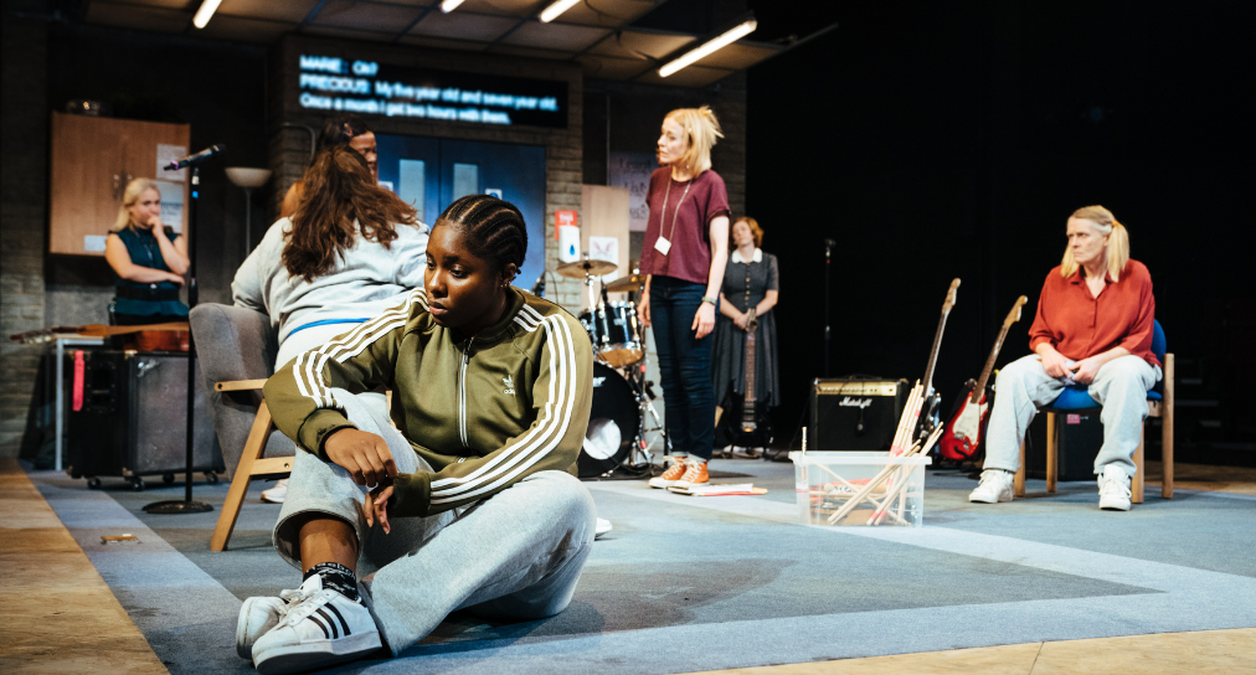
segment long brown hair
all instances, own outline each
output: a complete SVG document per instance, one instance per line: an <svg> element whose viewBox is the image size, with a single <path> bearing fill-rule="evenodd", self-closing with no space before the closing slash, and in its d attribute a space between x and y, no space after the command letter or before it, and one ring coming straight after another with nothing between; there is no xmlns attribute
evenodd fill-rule
<svg viewBox="0 0 1256 675"><path fill-rule="evenodd" d="M359 233L368 240L377 241L387 249L398 236L394 225L418 226L417 212L390 191L376 184L363 157L347 146L337 146L321 151L303 176L304 194L291 219L292 227L281 260L291 276L301 276L308 282L329 272L345 250L353 246Z"/></svg>

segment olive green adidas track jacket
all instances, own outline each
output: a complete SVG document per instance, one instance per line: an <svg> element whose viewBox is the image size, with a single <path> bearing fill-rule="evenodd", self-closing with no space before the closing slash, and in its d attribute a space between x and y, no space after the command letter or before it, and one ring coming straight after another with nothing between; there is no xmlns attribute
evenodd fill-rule
<svg viewBox="0 0 1256 675"><path fill-rule="evenodd" d="M489 496L540 470L572 471L583 442L591 408L592 349L588 336L574 317L561 307L511 287L506 317L469 340L436 323L428 311L425 291L416 289L405 302L316 349L303 353L277 371L265 384L264 395L278 428L301 447L326 459L322 444L332 432L352 425L330 393L333 386L357 393L384 387L392 390L392 418L413 449L437 471L398 476L389 512L396 516L423 516L451 509Z"/></svg>

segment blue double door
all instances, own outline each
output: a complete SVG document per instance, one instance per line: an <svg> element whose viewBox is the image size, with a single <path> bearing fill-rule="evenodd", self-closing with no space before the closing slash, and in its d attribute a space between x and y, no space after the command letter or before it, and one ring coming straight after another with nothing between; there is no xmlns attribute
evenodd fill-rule
<svg viewBox="0 0 1256 675"><path fill-rule="evenodd" d="M545 148L541 146L450 140L398 135L376 134L380 181L417 209L421 220L430 226L449 204L467 194L492 194L510 202L520 209L528 228L528 249L523 267L514 284L529 289L544 271L545 255Z"/></svg>

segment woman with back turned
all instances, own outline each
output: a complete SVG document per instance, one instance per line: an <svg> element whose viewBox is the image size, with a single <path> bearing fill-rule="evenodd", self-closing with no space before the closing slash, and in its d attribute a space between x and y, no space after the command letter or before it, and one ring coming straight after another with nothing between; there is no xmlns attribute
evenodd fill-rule
<svg viewBox="0 0 1256 675"><path fill-rule="evenodd" d="M233 304L267 314L277 331L279 346L276 367L282 366L299 354L320 345L402 301L411 290L422 286L428 228L417 220L415 210L386 189L379 186L361 154L345 146L332 146L319 153L303 177L304 195L293 215L276 221L236 273L232 284ZM286 497L287 478L262 493L263 500L281 504ZM366 392L359 396L383 412L386 401L382 393Z"/></svg>

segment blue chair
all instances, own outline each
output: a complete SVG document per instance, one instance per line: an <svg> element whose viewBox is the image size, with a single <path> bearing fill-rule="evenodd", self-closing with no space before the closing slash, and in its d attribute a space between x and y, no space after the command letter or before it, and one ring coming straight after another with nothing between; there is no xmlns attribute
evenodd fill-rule
<svg viewBox="0 0 1256 675"><path fill-rule="evenodd" d="M1155 321L1151 349L1163 366L1163 378L1147 395L1150 417L1160 417L1162 421L1162 463L1163 467L1162 498L1172 498L1174 467L1173 458L1175 354L1168 353L1165 335L1159 322ZM1056 493L1058 470L1058 452L1057 415L1102 409L1100 405L1088 393L1087 385L1076 385L1065 389L1053 403L1038 411L1047 413L1046 442L1046 480L1048 493ZM1132 503L1144 503L1145 447L1145 430L1133 459L1137 469L1131 485ZM1020 468L1014 479L1014 493L1018 498L1025 495L1025 451L1023 443L1020 452Z"/></svg>

